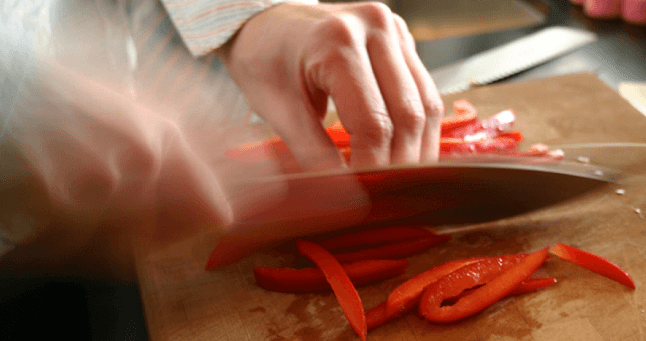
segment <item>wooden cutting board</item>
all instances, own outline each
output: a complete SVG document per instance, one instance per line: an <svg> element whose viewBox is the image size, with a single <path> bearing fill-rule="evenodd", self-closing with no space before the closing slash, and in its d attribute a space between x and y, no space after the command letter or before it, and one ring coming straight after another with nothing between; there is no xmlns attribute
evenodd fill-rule
<svg viewBox="0 0 646 341"><path fill-rule="evenodd" d="M559 283L541 291L503 300L476 316L455 324L446 325L430 324L413 314L370 332L368 340L645 340L646 336L646 221L646 168L622 182L573 201L526 215L489 223L463 227L437 226L433 229L453 235L451 242L409 259L411 263L405 275L377 284L357 289L367 310L385 300L389 291L404 280L446 261L477 256L488 256L531 251L560 242L574 245L612 260L628 271L634 278L638 289L631 290L611 280L552 256L538 272L538 276L556 277ZM299 295L268 292L255 285L252 270L253 266L288 266L293 264L293 255L276 250L267 250L246 258L237 263L209 272L202 270L217 236L206 234L154 252L143 243L138 244L137 261L138 276L150 340L358 340L345 318L333 294L311 294ZM537 141L553 145L594 142L646 142L646 118L633 108L615 92L591 74L578 74L549 79L484 87L443 98L448 105L458 98L468 98L479 110L483 118L510 107L519 115L516 127L525 134L524 148ZM626 190L623 196L614 192L619 188Z"/></svg>

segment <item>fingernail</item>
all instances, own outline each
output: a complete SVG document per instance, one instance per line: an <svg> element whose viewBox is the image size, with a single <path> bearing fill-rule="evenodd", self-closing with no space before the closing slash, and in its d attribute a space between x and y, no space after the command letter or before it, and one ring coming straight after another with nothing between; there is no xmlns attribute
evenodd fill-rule
<svg viewBox="0 0 646 341"><path fill-rule="evenodd" d="M586 14L592 17L599 18L611 18L618 17L621 13L621 0L586 0L584 6L584 10Z"/></svg>
<svg viewBox="0 0 646 341"><path fill-rule="evenodd" d="M638 24L646 24L646 0L624 0L622 8L622 15L624 19L628 22Z"/></svg>

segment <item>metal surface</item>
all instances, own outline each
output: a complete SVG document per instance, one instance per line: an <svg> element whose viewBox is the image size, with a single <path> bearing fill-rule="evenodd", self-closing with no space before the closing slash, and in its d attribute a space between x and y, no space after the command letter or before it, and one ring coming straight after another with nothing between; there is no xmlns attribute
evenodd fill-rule
<svg viewBox="0 0 646 341"><path fill-rule="evenodd" d="M565 161L559 162L533 158L493 157L463 158L445 160L439 164L372 169L353 172L343 171L320 173L306 173L261 180L258 184L262 186L269 182L285 182L289 188L286 202L293 201L298 202L298 196L305 192L310 193L312 200L316 200L316 193L325 192L327 200L335 195L329 193L330 188L338 187L340 192L346 187L338 184L360 183L370 199L371 210L362 223L368 224L394 220L420 218L440 224L480 223L514 216L570 200L615 182L621 178L621 173L609 168L586 163Z"/></svg>
<svg viewBox="0 0 646 341"><path fill-rule="evenodd" d="M429 70L439 91L444 94L462 91L475 86L485 85L529 69L581 47L596 41L596 34L578 29L566 27L550 27L465 59L449 65Z"/></svg>

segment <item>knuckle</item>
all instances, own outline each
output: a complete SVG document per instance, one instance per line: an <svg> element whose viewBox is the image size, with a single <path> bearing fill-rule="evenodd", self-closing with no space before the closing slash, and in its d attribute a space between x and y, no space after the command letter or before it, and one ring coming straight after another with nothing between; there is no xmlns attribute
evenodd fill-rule
<svg viewBox="0 0 646 341"><path fill-rule="evenodd" d="M317 36L322 36L328 44L339 46L354 46L356 43L356 39L353 30L353 24L341 17L334 16L320 23L317 32Z"/></svg>
<svg viewBox="0 0 646 341"><path fill-rule="evenodd" d="M393 14L395 23L397 27L397 30L401 40L403 46L414 46L415 44L414 38L408 27L408 26L404 19L400 16L396 14Z"/></svg>
<svg viewBox="0 0 646 341"><path fill-rule="evenodd" d="M445 111L445 107L442 101L440 100L433 100L429 101L424 102L424 110L426 114L427 117L436 118L437 118L441 119L444 115Z"/></svg>
<svg viewBox="0 0 646 341"><path fill-rule="evenodd" d="M423 109L421 104L417 105L410 104L404 109L400 111L399 118L398 127L407 131L412 131L417 132L422 130L426 122L426 115Z"/></svg>
<svg viewBox="0 0 646 341"><path fill-rule="evenodd" d="M393 23L393 14L389 7L383 3L377 2L371 2L363 4L360 8L360 12L364 20L373 28L384 30L391 28Z"/></svg>
<svg viewBox="0 0 646 341"><path fill-rule="evenodd" d="M384 112L378 112L371 115L374 119L365 122L364 129L362 133L363 136L371 145L376 146L390 145L390 141L392 141L394 134L394 126L390 117Z"/></svg>

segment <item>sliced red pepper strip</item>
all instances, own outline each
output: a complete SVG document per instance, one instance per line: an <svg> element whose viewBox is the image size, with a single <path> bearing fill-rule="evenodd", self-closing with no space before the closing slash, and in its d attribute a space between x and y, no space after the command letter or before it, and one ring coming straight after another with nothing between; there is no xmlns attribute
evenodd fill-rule
<svg viewBox="0 0 646 341"><path fill-rule="evenodd" d="M486 119L479 121L475 121L453 130L447 132L442 136L449 137L454 137L463 138L468 141L472 141L480 139L486 139L493 138L500 135L501 133L510 129L513 125L516 119L516 113L512 110L504 110Z"/></svg>
<svg viewBox="0 0 646 341"><path fill-rule="evenodd" d="M341 265L332 254L317 244L303 240L299 240L295 243L300 254L308 258L320 268L335 294L344 313L350 324L357 334L365 341L367 333L366 317L360 297L353 284Z"/></svg>
<svg viewBox="0 0 646 341"><path fill-rule="evenodd" d="M398 315L387 314L387 302L383 302L371 309L366 312L367 329L369 331L391 321L392 321L402 316L404 314Z"/></svg>
<svg viewBox="0 0 646 341"><path fill-rule="evenodd" d="M225 151L225 155L230 158L248 162L254 162L273 159L275 155L291 157L291 153L288 147L278 135L264 140L246 143L229 149ZM342 126L340 122L336 122L333 126L326 128L326 131L337 148L344 148L350 146L350 136Z"/></svg>
<svg viewBox="0 0 646 341"><path fill-rule="evenodd" d="M454 322L476 314L490 306L510 293L539 268L548 255L549 247L529 255L516 264L511 264L490 259L466 266L442 278L427 288L422 296L419 307L419 313L429 321L445 323ZM441 307L444 300L457 296L463 291L484 284L484 285L476 289L469 295L457 301L454 305Z"/></svg>
<svg viewBox="0 0 646 341"><path fill-rule="evenodd" d="M510 138L519 143L523 141L524 139L522 132L518 131L502 131L504 132L500 132L496 137L503 137Z"/></svg>
<svg viewBox="0 0 646 341"><path fill-rule="evenodd" d="M407 313L411 311L417 306L424 291L428 286L436 282L441 278L450 274L465 266L473 264L488 259L502 259L503 262L510 263L516 263L526 256L525 254L519 254L517 255L507 255L499 257L489 258L472 258L447 262L420 274L408 280L400 285L392 291L387 300L387 310L390 315L397 315Z"/></svg>
<svg viewBox="0 0 646 341"><path fill-rule="evenodd" d="M434 236L413 240L405 241L373 248L364 249L352 252L338 253L334 254L334 257L341 263L348 263L360 260L375 259L401 259L421 253L436 245L450 240L451 236Z"/></svg>
<svg viewBox="0 0 646 341"><path fill-rule="evenodd" d="M552 285L557 283L557 280L554 278L529 278L523 282L509 294L506 296L516 296L535 291Z"/></svg>
<svg viewBox="0 0 646 341"><path fill-rule="evenodd" d="M559 243L551 249L551 252L563 259L593 271L618 282L627 286L630 288L635 289L635 285L630 275L624 270L616 264L602 257L569 245Z"/></svg>
<svg viewBox="0 0 646 341"><path fill-rule="evenodd" d="M388 315L398 315L407 313L413 310L418 304L424 289L441 278L465 266L484 260L486 258L472 258L468 259L452 261L442 264L415 276L400 285L391 292L387 300L387 309Z"/></svg>
<svg viewBox="0 0 646 341"><path fill-rule="evenodd" d="M462 99L453 102L453 106L455 113L454 115L450 116L443 117L441 121L441 134L445 135L453 130L464 126L476 121L478 116L476 108L466 99Z"/></svg>
<svg viewBox="0 0 646 341"><path fill-rule="evenodd" d="M420 227L412 226L389 226L385 227L377 228L350 233L347 233L321 241L318 244L329 251L358 247L373 246L383 244L390 244L402 241L437 236L434 232L428 230Z"/></svg>
<svg viewBox="0 0 646 341"><path fill-rule="evenodd" d="M366 318L368 331L369 331L382 325L398 318L413 310L419 301L415 301L415 305L409 310L396 313L388 313L387 308L388 300L371 309L366 312ZM521 295L555 284L558 281L554 278L538 278L532 279L530 278L523 282L506 297ZM472 292L463 292L466 294L470 294Z"/></svg>
<svg viewBox="0 0 646 341"><path fill-rule="evenodd" d="M510 293L507 296L507 297L520 295L534 291L554 284L557 282L555 278L537 278L535 279L529 278L525 281L524 281ZM446 303L453 304L458 301L458 300L471 294L475 290L468 290L462 292L459 296L443 301Z"/></svg>
<svg viewBox="0 0 646 341"><path fill-rule="evenodd" d="M465 142L464 140L457 138L446 138L442 137L440 141L440 150L441 154L457 154L461 155L468 154L480 154L503 153L507 154L516 152L518 148L518 144L514 139L507 137L498 137L491 139L487 139L470 142Z"/></svg>
<svg viewBox="0 0 646 341"><path fill-rule="evenodd" d="M301 269L287 268L255 267L254 273L257 284L264 289L272 291L292 293L301 293L318 292L330 290L331 288L322 271L317 268L305 268ZM343 265L344 270L354 285L358 286L393 277L403 274L409 262L406 260L366 260Z"/></svg>

